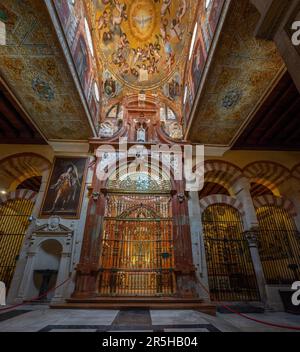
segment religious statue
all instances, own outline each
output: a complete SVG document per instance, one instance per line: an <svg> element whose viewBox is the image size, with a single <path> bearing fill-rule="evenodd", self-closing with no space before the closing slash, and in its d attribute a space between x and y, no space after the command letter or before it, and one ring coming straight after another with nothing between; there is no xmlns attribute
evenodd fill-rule
<svg viewBox="0 0 300 352"><path fill-rule="evenodd" d="M144 127L142 126L141 125L137 131L137 142L146 142L146 131Z"/></svg>

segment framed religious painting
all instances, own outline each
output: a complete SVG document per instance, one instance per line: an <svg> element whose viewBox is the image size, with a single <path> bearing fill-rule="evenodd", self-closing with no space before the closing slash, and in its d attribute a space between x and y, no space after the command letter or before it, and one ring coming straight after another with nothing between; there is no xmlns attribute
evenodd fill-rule
<svg viewBox="0 0 300 352"><path fill-rule="evenodd" d="M50 177L49 178L40 213L41 218L49 217L55 215L66 218L74 219L80 217L80 214L85 182L86 176L88 159L83 157L56 157L54 161Z"/></svg>

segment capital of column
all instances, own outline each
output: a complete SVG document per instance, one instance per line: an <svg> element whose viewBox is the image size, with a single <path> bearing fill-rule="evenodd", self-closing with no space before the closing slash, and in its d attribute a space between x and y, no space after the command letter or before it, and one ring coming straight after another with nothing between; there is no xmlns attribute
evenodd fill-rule
<svg viewBox="0 0 300 352"><path fill-rule="evenodd" d="M244 232L244 234L247 240L250 247L257 247L258 243L258 239L259 233L260 230L258 225L254 225L248 230Z"/></svg>

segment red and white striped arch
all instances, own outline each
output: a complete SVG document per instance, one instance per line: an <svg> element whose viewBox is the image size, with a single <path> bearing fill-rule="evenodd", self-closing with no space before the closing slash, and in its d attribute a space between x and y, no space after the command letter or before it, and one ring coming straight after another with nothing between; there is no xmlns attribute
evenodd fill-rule
<svg viewBox="0 0 300 352"><path fill-rule="evenodd" d="M205 197L200 200L200 207L202 211L204 211L209 207L216 204L225 204L230 206L238 210L243 217L245 214L244 208L242 203L237 199L226 195L211 195L206 197Z"/></svg>
<svg viewBox="0 0 300 352"><path fill-rule="evenodd" d="M287 199L282 197L278 197L270 195L264 195L262 196L256 197L253 199L253 203L256 209L267 206L275 206L286 210L290 215L294 217L297 216L297 212L293 202Z"/></svg>
<svg viewBox="0 0 300 352"><path fill-rule="evenodd" d="M42 176L44 171L51 169L51 163L48 159L43 156L39 154L33 153L20 153L11 155L0 160L0 183L2 188L13 191L20 184L27 179L38 176Z"/></svg>
<svg viewBox="0 0 300 352"><path fill-rule="evenodd" d="M0 195L0 204L3 204L11 200L17 200L22 199L32 201L34 204L36 200L38 194L35 192L31 190L23 189L19 189L21 190L17 190L4 195Z"/></svg>
<svg viewBox="0 0 300 352"><path fill-rule="evenodd" d="M237 181L243 177L242 170L238 167L231 163L219 160L207 160L204 162L205 182L210 182L219 184L223 186L230 192L232 187ZM198 165L195 167L201 169L201 165Z"/></svg>

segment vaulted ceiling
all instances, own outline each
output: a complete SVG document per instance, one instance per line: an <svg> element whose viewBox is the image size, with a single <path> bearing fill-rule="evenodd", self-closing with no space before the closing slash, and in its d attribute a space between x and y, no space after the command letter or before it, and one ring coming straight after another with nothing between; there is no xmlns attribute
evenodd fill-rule
<svg viewBox="0 0 300 352"><path fill-rule="evenodd" d="M129 0L115 1L99 0L92 1L91 10L92 23L96 45L96 54L100 57L104 70L108 70L119 82L135 90L142 90L159 88L173 76L176 70L182 73L187 60L189 47L195 16L195 10L198 2L194 0Z"/></svg>
<svg viewBox="0 0 300 352"><path fill-rule="evenodd" d="M86 140L94 134L92 126L89 121L77 88L69 69L44 1L35 1L1 0L0 7L1 17L6 25L7 39L7 45L0 47L0 75L18 99L32 120L49 140Z"/></svg>
<svg viewBox="0 0 300 352"><path fill-rule="evenodd" d="M252 148L253 143L265 148L267 142L273 142L274 149L286 148L299 142L298 126L296 121L286 124L287 120L296 114L299 105L297 92L290 79L276 85L285 68L273 42L255 38L254 33L260 17L250 0L213 0L209 2L202 0L76 0L35 1L1 0L0 13L7 27L7 46L0 46L0 74L15 100L10 100L7 95L1 95L0 133L2 137L15 138L22 132L23 142L43 143L42 134L48 140L85 140L96 135L96 125L114 105L133 93L144 91L150 96L164 99L186 123L186 139L196 143L231 148L236 140L235 148ZM189 54L195 20L198 20L197 38L192 58ZM281 136L274 139L270 132L277 134L283 126L287 140ZM185 88L190 82L186 100L191 102L191 110L185 108ZM23 106L20 110L10 104L16 100ZM270 131L265 129L273 122L276 115L278 120ZM183 110L192 114L190 119L182 114ZM270 96L264 105L261 100L263 96ZM274 96L268 95L275 88Z"/></svg>
<svg viewBox="0 0 300 352"><path fill-rule="evenodd" d="M226 19L223 24L220 36L209 67L207 67L207 73L202 76L202 87L198 93L198 99L195 105L191 122L188 127L186 137L194 142L212 145L230 147L242 127L249 122L254 115L255 110L262 98L274 85L273 83L283 70L284 64L273 42L255 38L254 33L260 16L255 7L247 0L232 0Z"/></svg>

